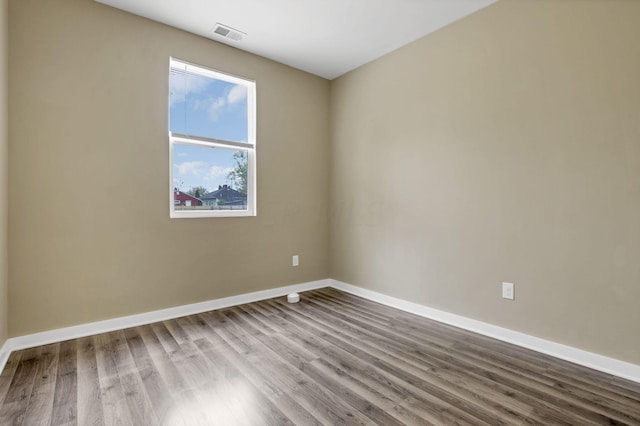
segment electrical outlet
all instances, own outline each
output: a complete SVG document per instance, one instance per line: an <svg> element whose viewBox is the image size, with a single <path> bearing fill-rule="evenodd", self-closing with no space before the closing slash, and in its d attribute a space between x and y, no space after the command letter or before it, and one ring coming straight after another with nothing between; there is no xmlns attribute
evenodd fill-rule
<svg viewBox="0 0 640 426"><path fill-rule="evenodd" d="M512 283L507 282L503 282L502 285L502 298L512 300L514 300L515 292L515 285Z"/></svg>
<svg viewBox="0 0 640 426"><path fill-rule="evenodd" d="M295 267L299 266L299 256L297 255L293 255L292 260L292 266Z"/></svg>

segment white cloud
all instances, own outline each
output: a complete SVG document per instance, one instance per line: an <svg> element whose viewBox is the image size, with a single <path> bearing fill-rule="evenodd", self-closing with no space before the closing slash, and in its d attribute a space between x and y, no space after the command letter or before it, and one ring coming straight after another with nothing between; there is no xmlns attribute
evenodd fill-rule
<svg viewBox="0 0 640 426"><path fill-rule="evenodd" d="M200 92L206 88L210 83L206 78L201 78L193 77L192 75L177 71L171 70L169 82L170 84L170 102L171 106L177 103L184 102L189 94L195 92Z"/></svg>
<svg viewBox="0 0 640 426"><path fill-rule="evenodd" d="M210 119L214 122L218 120L219 115L219 111L223 109L226 105L226 102L224 98L220 97L221 98L213 98L209 99L210 104L207 110Z"/></svg>
<svg viewBox="0 0 640 426"><path fill-rule="evenodd" d="M232 105L242 101L247 98L247 91L246 87L240 85L236 85L231 89L227 95L227 100L228 104Z"/></svg>
<svg viewBox="0 0 640 426"><path fill-rule="evenodd" d="M175 165L176 175L178 177L183 177L192 176L205 181L214 181L220 178L226 178L229 173L234 169L231 167L223 167L200 161L192 161L188 162L183 162Z"/></svg>
<svg viewBox="0 0 640 426"><path fill-rule="evenodd" d="M220 177L226 177L232 170L233 172L233 168L229 167L211 166L208 171L208 175L204 179L212 180L216 179Z"/></svg>
<svg viewBox="0 0 640 426"><path fill-rule="evenodd" d="M206 173L206 168L208 164L206 162L198 161L192 161L190 162L186 162L175 164L176 172L177 170L177 175L184 176L189 175L198 176L202 175Z"/></svg>
<svg viewBox="0 0 640 426"><path fill-rule="evenodd" d="M190 103L195 111L206 110L210 120L214 122L218 121L221 113L224 109L242 102L247 98L247 88L241 85L235 85L225 96L217 97L211 97L204 99L198 99L197 96L190 96L192 94L203 93L212 80L201 76L197 76L174 70L170 72L170 106L186 101L190 97Z"/></svg>
<svg viewBox="0 0 640 426"><path fill-rule="evenodd" d="M193 100L193 108L196 112L205 109L206 109L209 119L214 122L218 120L221 110L227 106L227 100L223 97L211 97L201 100Z"/></svg>

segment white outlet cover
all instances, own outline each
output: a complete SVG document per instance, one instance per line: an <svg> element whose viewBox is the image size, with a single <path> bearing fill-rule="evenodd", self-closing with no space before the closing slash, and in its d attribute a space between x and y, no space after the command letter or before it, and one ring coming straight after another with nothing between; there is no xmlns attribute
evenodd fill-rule
<svg viewBox="0 0 640 426"><path fill-rule="evenodd" d="M292 258L292 265L295 267L299 266L299 257L298 255L294 255Z"/></svg>
<svg viewBox="0 0 640 426"><path fill-rule="evenodd" d="M507 282L503 282L502 285L502 298L512 300L514 300L515 292L515 285L512 283Z"/></svg>

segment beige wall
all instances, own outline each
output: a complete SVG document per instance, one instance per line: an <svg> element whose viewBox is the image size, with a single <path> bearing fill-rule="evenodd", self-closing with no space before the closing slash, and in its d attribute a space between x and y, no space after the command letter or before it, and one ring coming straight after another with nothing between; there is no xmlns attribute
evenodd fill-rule
<svg viewBox="0 0 640 426"><path fill-rule="evenodd" d="M8 22L7 18L8 0L0 0L0 347L4 344L8 336L8 240L7 236L8 216L8 164L7 160L8 152L8 80Z"/></svg>
<svg viewBox="0 0 640 426"><path fill-rule="evenodd" d="M332 180L331 277L346 282L522 332L638 364L640 360L640 284L640 1L557 1L524 0L500 2L332 82ZM500 299L501 281L516 282L516 302Z"/></svg>
<svg viewBox="0 0 640 426"><path fill-rule="evenodd" d="M10 336L14 336L324 278L328 277L328 224L322 214L328 202L328 120L329 82L289 67L101 5L91 0L11 0L10 5L10 141ZM172 56L256 80L258 100L258 217L249 218L169 219L168 143L167 139L168 59ZM300 268L291 268L291 255L300 254Z"/></svg>

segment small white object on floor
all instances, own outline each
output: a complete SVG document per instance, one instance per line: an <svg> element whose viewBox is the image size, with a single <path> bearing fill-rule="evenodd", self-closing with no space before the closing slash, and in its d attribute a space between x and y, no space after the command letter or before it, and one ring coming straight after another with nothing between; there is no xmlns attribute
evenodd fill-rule
<svg viewBox="0 0 640 426"><path fill-rule="evenodd" d="M295 293L292 293L287 296L287 301L290 303L295 303L299 302L300 298L299 294Z"/></svg>

